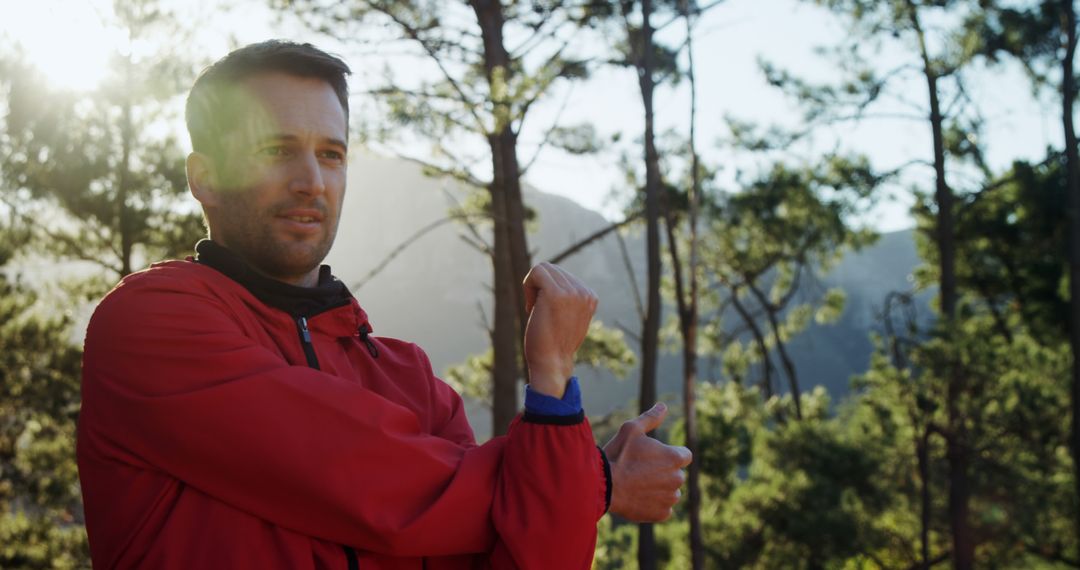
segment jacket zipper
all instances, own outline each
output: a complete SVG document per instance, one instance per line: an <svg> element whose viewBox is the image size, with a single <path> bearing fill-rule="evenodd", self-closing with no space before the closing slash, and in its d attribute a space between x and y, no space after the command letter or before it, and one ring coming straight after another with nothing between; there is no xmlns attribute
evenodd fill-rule
<svg viewBox="0 0 1080 570"><path fill-rule="evenodd" d="M298 332L303 350L309 367L316 369L320 369L319 363L314 348L310 331L305 317L301 316L296 319ZM358 559L355 550L348 546L342 546L347 560L348 570L359 570Z"/></svg>
<svg viewBox="0 0 1080 570"><path fill-rule="evenodd" d="M301 342L309 368L320 369L313 345L312 338L305 317L301 316L296 319Z"/></svg>

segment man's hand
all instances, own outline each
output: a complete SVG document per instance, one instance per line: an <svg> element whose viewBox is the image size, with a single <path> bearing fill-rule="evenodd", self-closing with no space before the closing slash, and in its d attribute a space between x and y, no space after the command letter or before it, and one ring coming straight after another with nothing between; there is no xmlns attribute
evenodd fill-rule
<svg viewBox="0 0 1080 570"><path fill-rule="evenodd" d="M559 398L563 396L568 379L573 375L574 355L584 339L598 302L596 294L575 277L553 264L542 263L532 268L523 283L525 296L526 311L530 314L525 333L525 358L529 371L530 386L536 391Z"/></svg>
<svg viewBox="0 0 1080 570"><path fill-rule="evenodd" d="M665 520L673 514L673 508L681 496L680 489L685 479L682 469L692 461L692 455L687 448L666 445L645 435L661 425L667 413L667 406L660 403L638 417L623 424L616 435L604 448L612 469L612 495L610 511L634 522L657 522Z"/></svg>

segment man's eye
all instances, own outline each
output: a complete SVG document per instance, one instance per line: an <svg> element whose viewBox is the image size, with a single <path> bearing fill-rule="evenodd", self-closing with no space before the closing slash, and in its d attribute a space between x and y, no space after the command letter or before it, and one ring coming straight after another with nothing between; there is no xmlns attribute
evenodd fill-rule
<svg viewBox="0 0 1080 570"><path fill-rule="evenodd" d="M335 161L344 162L345 158L344 154L338 151L331 150L327 150L320 153L323 158Z"/></svg>
<svg viewBox="0 0 1080 570"><path fill-rule="evenodd" d="M278 157L285 156L288 151L286 147L282 146L271 146L269 147L265 147L259 150L257 154L261 156L270 157Z"/></svg>

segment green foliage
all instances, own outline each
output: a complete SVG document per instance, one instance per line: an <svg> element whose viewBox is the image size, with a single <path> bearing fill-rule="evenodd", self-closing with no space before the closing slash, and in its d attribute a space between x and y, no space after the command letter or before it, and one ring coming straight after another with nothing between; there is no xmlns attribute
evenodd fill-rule
<svg viewBox="0 0 1080 570"><path fill-rule="evenodd" d="M615 376L619 378L625 377L637 362L636 354L631 350L625 339L622 330L605 327L601 321L594 320L590 325L585 339L577 353L577 360L581 363L596 369L609 371Z"/></svg>
<svg viewBox="0 0 1080 570"><path fill-rule="evenodd" d="M791 402L776 398L764 402L756 390L731 382L698 388L699 453L696 459L703 472L703 512L708 568L904 568L918 564L920 484L915 442L930 425L944 425L946 410L932 405L946 385L944 363L961 362L971 384L979 386L976 396L965 401L965 414L980 421L970 424L969 441L974 448L972 517L980 536L992 537L979 546L978 557L1001 568L1055 568L1056 560L1076 557L1070 517L1080 505L1071 488L1066 385L1058 380L1067 377L1069 358L1064 343L1046 347L1027 334L1008 339L986 334L986 316L967 321L949 336L937 336L907 353L910 367L895 367L883 343L868 372L855 381L856 394L833 411L822 389L803 397L804 420L788 420ZM947 553L950 547L945 499L947 476L944 441L938 436L929 437L928 470L931 489L931 558ZM666 542L670 568L684 568L685 525L681 522L664 524L656 534ZM611 550L626 538L606 526L601 541L605 560L620 560ZM682 437L678 427L673 441Z"/></svg>
<svg viewBox="0 0 1080 570"><path fill-rule="evenodd" d="M638 533L636 525L616 522L612 516L602 518L598 526L598 539L592 566L593 570L631 570L637 568Z"/></svg>
<svg viewBox="0 0 1080 570"><path fill-rule="evenodd" d="M967 32L966 43L973 53L986 57L993 63L998 63L1005 57L1015 58L1022 64L1037 87L1051 86L1053 75L1058 74L1061 21L1061 2L1057 0L1040 0L1021 4L996 1L984 2L984 8L969 15L965 25Z"/></svg>
<svg viewBox="0 0 1080 570"><path fill-rule="evenodd" d="M444 380L462 396L469 397L489 405L492 401L491 373L493 364L493 352L490 348L481 354L469 356L464 363L449 367L444 375Z"/></svg>
<svg viewBox="0 0 1080 570"><path fill-rule="evenodd" d="M500 134L516 136L533 105L551 94L560 83L588 78L591 66L585 58L572 56L563 37L592 23L598 14L593 5L542 2L506 3L496 7L460 2L361 0L342 2L323 0L273 0L270 5L295 15L316 31L352 43L362 43L357 39L389 32L393 37L406 40L415 55L434 65L433 72L418 80L388 68L384 71L382 84L374 90L377 121L366 126L362 137L392 146L408 141L401 135L410 131L429 143L432 171L451 176L479 187L487 187L495 178L470 165L491 164L491 156L467 156L465 148L489 148ZM553 125L552 135L563 138L575 151L586 152L588 140L579 137L586 132ZM511 49L501 38L525 38L524 49ZM565 135L579 136L575 146ZM485 37L499 42L484 44Z"/></svg>
<svg viewBox="0 0 1080 570"><path fill-rule="evenodd" d="M42 517L29 518L25 513L6 513L0 514L0 562L4 568L17 569L63 569L90 568L89 554L85 531L81 525L60 524Z"/></svg>
<svg viewBox="0 0 1080 570"><path fill-rule="evenodd" d="M876 483L882 474L882 448L871 435L848 431L845 420L828 417L829 400L821 388L803 398L804 420L797 422L783 421L779 410L792 404L777 399L764 403L756 391L733 383L701 386L698 401L700 452L697 460L702 468L704 501L702 515L709 568L810 568L833 567L876 547L883 539L881 533L866 523L882 515L889 503L889 489ZM680 543L685 537L685 528L670 523L660 534ZM669 567L679 569L680 549L673 547Z"/></svg>
<svg viewBox="0 0 1080 570"><path fill-rule="evenodd" d="M970 522L977 538L976 560L981 568L1065 568L1080 560L1073 521L1080 504L1076 495L1069 451L1069 353L1065 341L1067 312L1063 165L1056 153L1037 165L1017 161L1009 172L990 178L971 126L956 122L946 139L950 152L979 166L989 178L980 190L962 196L956 206L957 279L963 302L957 318L950 326L913 320L898 322L898 309L911 304L911 294L896 294L886 300L885 327L869 370L855 380L851 397L833 408L821 390L802 397L803 420L795 422L791 396L764 398L747 382L752 368L813 320L824 323L837 318L844 304L844 291L831 290L815 305L793 303L763 328L762 346L734 341L740 334L707 319L702 329L704 353L722 353L722 380L698 389L698 424L707 568L912 568L920 565L924 490L927 501L927 545L930 561L948 562L952 541L948 507L950 463L946 444L958 428L969 451ZM749 323L765 317L764 307L783 303L799 279L799 262L815 268L835 264L837 250L865 244L874 237L844 224L883 179L861 161L827 161L802 171L780 166L728 199L707 204L706 275L723 285L739 284L746 293L753 278L761 280L754 295L709 293L708 304L716 313L741 301ZM924 195L917 208L920 254L927 264L917 273L920 287L933 288L938 281L933 203ZM681 520L657 528L669 568L686 568L686 524ZM948 390L958 384L963 392L950 422Z"/></svg>
<svg viewBox="0 0 1080 570"><path fill-rule="evenodd" d="M873 171L865 158L833 156L814 166L795 168L779 163L737 192L706 204L706 229L701 235L702 282L707 284L702 296L704 321L718 324L701 328L702 350L722 353L725 377L739 381L747 380L753 364L762 363L761 384L767 393L772 390L772 358L787 360L783 345L802 332L814 321L820 324L836 321L844 309L844 292L831 289L819 297L806 294L805 282L813 282L833 267L845 252L865 247L877 238L872 231L851 226L851 221L868 207L883 177ZM797 383L792 370L787 370L791 384Z"/></svg>
<svg viewBox="0 0 1080 570"><path fill-rule="evenodd" d="M999 334L1021 326L1045 342L1064 337L1067 331L1067 300L1063 285L1067 282L1066 237L1065 184L1062 157L1055 153L1039 164L1016 161L1010 171L991 181L981 190L968 196L957 207L956 227L957 243L957 277L960 287L968 292L969 302L966 309L970 312L985 312L994 318L993 327ZM914 210L920 231L918 244L920 255L927 262L916 272L921 287L931 287L938 279L938 255L933 243L934 214L928 197L922 196Z"/></svg>
<svg viewBox="0 0 1080 570"><path fill-rule="evenodd" d="M846 248L861 247L874 241L873 233L848 229L846 220L858 213L865 203L860 199L873 190L879 178L872 173L864 159L845 159L834 157L827 163L828 169L793 169L780 164L738 193L730 195L711 220L717 237L716 244L706 249L711 268L723 276L759 277L775 267L787 272L787 279L777 279L778 290L783 291L791 282L793 271L792 265L812 263L824 270L830 269Z"/></svg>
<svg viewBox="0 0 1080 570"><path fill-rule="evenodd" d="M599 139L595 129L591 124L583 124L574 126L562 127L555 127L550 133L550 144L571 154L591 154L596 153L603 149L603 142Z"/></svg>
<svg viewBox="0 0 1080 570"><path fill-rule="evenodd" d="M68 318L42 317L34 295L16 288L0 277L0 365L0 456L0 546L0 566L7 568L62 568L89 567L89 560L85 532L81 524L81 499L75 462L75 428L79 407L79 371L81 352L72 342Z"/></svg>
<svg viewBox="0 0 1080 570"><path fill-rule="evenodd" d="M159 135L170 96L177 95L191 76L190 65L180 58L133 49L115 57L106 82L89 92L54 90L20 53L10 50L0 60L0 101L5 111L0 127L0 211L6 218L0 227L0 430L0 568L86 568L90 565L75 458L76 425L80 398L79 375L81 352L72 329L74 312L108 288L115 279L151 259L188 252L202 233L201 218L191 207L181 207L186 195L183 152L174 137ZM176 38L175 22L151 0L115 3L116 25L128 33L131 47L164 30ZM42 254L50 261L85 261L103 269L89 277L62 283L34 278L32 288L19 283L17 265Z"/></svg>
<svg viewBox="0 0 1080 570"><path fill-rule="evenodd" d="M167 118L163 101L179 93L191 72L179 59L167 56L143 57L132 54L116 58L108 81L90 93L78 93L54 90L33 67L11 52L0 64L0 99L6 102L7 111L0 136L0 199L5 207L30 224L34 249L62 259L90 261L112 272L114 278L133 271L139 261L174 256L190 251L201 232L201 216L186 204L185 158L175 137L155 135L157 123ZM128 31L133 43L175 24L151 0L117 3L118 25Z"/></svg>
<svg viewBox="0 0 1080 570"><path fill-rule="evenodd" d="M814 321L818 324L827 324L832 323L838 320L843 312L846 300L846 294L842 289L836 288L830 288L826 293L819 307L814 313Z"/></svg>
<svg viewBox="0 0 1080 570"><path fill-rule="evenodd" d="M875 433L886 443L897 508L904 505L917 516L919 487L910 478L916 471L915 442L930 429L930 484L934 499L932 526L933 556L949 549L944 501L947 467L941 426L947 425L946 408L935 403L943 401L950 373L959 365L967 385L976 387L962 403L969 445L976 451L972 456L972 520L979 535L996 537L982 545L976 553L981 560L994 560L1003 568L1026 568L1029 554L1043 557L1043 563L1074 550L1070 518L1080 504L1071 489L1070 461L1067 449L1067 389L1061 378L1067 378L1068 356L1064 342L1047 347L1021 331L1010 339L987 333L990 318L983 314L960 323L947 335L936 335L909 352L910 367L898 368L882 352L875 358L871 370L855 382L861 394L851 406L852 421L857 428ZM918 525L909 523L893 531L911 545L918 543Z"/></svg>

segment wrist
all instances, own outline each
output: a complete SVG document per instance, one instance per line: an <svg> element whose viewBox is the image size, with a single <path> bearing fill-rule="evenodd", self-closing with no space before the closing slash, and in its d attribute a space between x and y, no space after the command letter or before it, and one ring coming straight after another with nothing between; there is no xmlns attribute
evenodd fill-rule
<svg viewBox="0 0 1080 570"><path fill-rule="evenodd" d="M529 386L532 390L548 396L560 399L564 396L568 382L570 378L569 374L564 375L558 372L535 372L530 369L529 380Z"/></svg>

